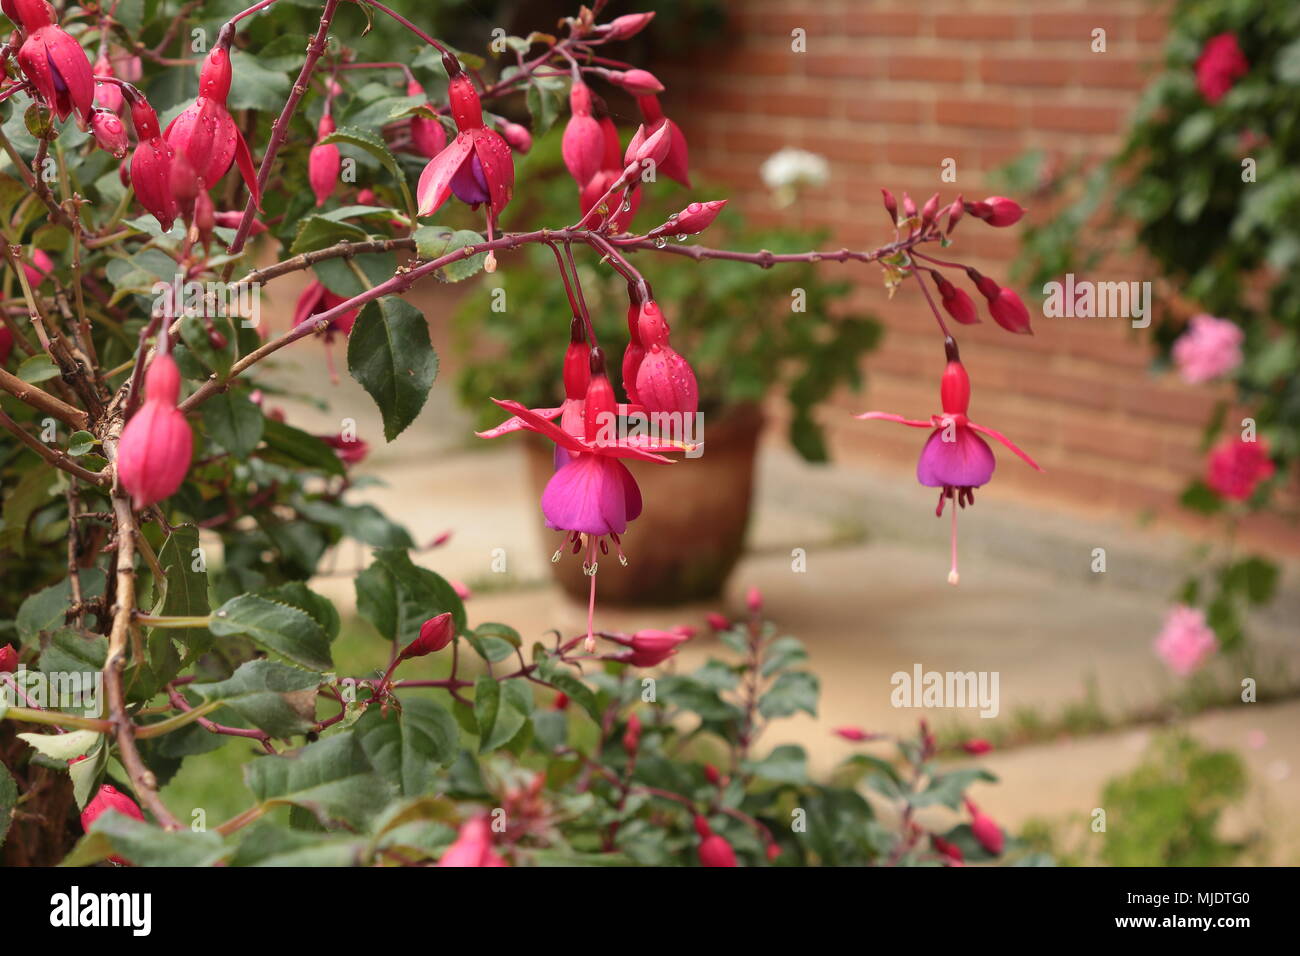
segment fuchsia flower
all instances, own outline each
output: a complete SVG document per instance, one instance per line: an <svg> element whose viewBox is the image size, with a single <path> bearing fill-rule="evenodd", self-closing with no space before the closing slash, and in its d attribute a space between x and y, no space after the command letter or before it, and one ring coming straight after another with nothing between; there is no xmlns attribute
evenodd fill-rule
<svg viewBox="0 0 1300 956"><path fill-rule="evenodd" d="M94 94L94 103L119 115L122 111L125 102L123 95L116 84L105 82L96 82ZM115 76L111 61L106 55L101 54L95 62L93 72L95 76L102 76L111 77Z"/></svg>
<svg viewBox="0 0 1300 956"><path fill-rule="evenodd" d="M106 784L101 786L94 798L87 804L80 817L83 830L89 834L94 822L106 812L113 811L138 821L144 821L144 815L139 806L129 796ZM109 861L122 865L130 865L129 861L119 856L109 856Z"/></svg>
<svg viewBox="0 0 1300 956"><path fill-rule="evenodd" d="M933 429L918 459L917 479L923 486L941 488L936 515L941 516L946 498L952 500L951 569L947 580L954 585L959 581L957 562L957 506L963 507L974 502L973 491L991 480L996 464L991 448L979 434L986 435L1001 443L1033 468L1041 472L1042 468L1006 437L998 432L973 422L967 416L970 397L970 380L960 361L956 342L947 336L944 345L948 361L941 382L941 414L931 416L929 421L908 420L896 414L874 411L855 416L861 419L894 421L911 427Z"/></svg>
<svg viewBox="0 0 1300 956"><path fill-rule="evenodd" d="M697 850L702 867L737 867L737 862L733 848L724 838L712 832L710 826L704 818L697 815L693 820L694 827L702 842Z"/></svg>
<svg viewBox="0 0 1300 956"><path fill-rule="evenodd" d="M605 39L611 41L628 39L638 33L647 26L654 16L654 12L644 12L624 15L617 17L604 27Z"/></svg>
<svg viewBox="0 0 1300 956"><path fill-rule="evenodd" d="M606 115L597 120L603 146L599 170L584 184L580 184L580 207L584 216L594 208L624 172L619 135L617 128L610 117ZM639 206L641 198L641 187L638 179L626 198L629 208L618 207L609 218L611 229L615 234L626 231Z"/></svg>
<svg viewBox="0 0 1300 956"><path fill-rule="evenodd" d="M611 83L622 88L634 96L647 96L657 94L664 90L663 84L651 73L643 69L633 69L625 71L607 71L604 75Z"/></svg>
<svg viewBox="0 0 1300 956"><path fill-rule="evenodd" d="M648 136L666 124L670 131L670 146L666 156L658 165L658 170L670 178L689 188L691 184L689 174L689 153L686 138L675 122L665 117L656 95L637 96L637 102L642 114Z"/></svg>
<svg viewBox="0 0 1300 956"><path fill-rule="evenodd" d="M963 210L995 227L1006 227L1014 224L1022 218L1025 210L1020 204L1006 197L994 196L978 202L966 201Z"/></svg>
<svg viewBox="0 0 1300 956"><path fill-rule="evenodd" d="M833 730L833 733L845 740L856 743L871 741L877 736L859 727L851 726L844 726Z"/></svg>
<svg viewBox="0 0 1300 956"><path fill-rule="evenodd" d="M1267 442L1262 439L1247 441L1237 438L1229 438L1219 443L1208 456L1206 479L1208 485L1217 495L1230 500L1243 501L1251 497L1258 485L1272 476L1275 471L1275 466L1270 456Z"/></svg>
<svg viewBox="0 0 1300 956"><path fill-rule="evenodd" d="M156 218L164 231L170 230L180 211L172 186L172 161L174 150L163 138L155 111L143 97L131 92L128 97L132 119L138 141L130 163L130 180L140 204Z"/></svg>
<svg viewBox="0 0 1300 956"><path fill-rule="evenodd" d="M1005 843L1005 834L995 821L983 813L968 797L964 802L972 817L971 826L972 834L984 849L993 856L1001 856Z"/></svg>
<svg viewBox="0 0 1300 956"><path fill-rule="evenodd" d="M420 630L419 636L400 653L399 659L403 660L427 655L444 649L455 638L455 626L450 612L445 612L424 622Z"/></svg>
<svg viewBox="0 0 1300 956"><path fill-rule="evenodd" d="M715 612L709 612L706 616L706 621L712 631L721 632L729 630L731 626L730 620L725 616Z"/></svg>
<svg viewBox="0 0 1300 956"><path fill-rule="evenodd" d="M977 738L965 741L961 745L963 750L972 755L981 755L989 752L993 749L991 744L985 739Z"/></svg>
<svg viewBox="0 0 1300 956"><path fill-rule="evenodd" d="M462 825L456 840L446 850L437 865L441 867L501 867L507 865L504 859L496 853L493 847L492 831L486 815L480 815L472 818Z"/></svg>
<svg viewBox="0 0 1300 956"><path fill-rule="evenodd" d="M173 359L164 351L154 357L145 375L145 401L123 428L117 451L117 473L123 488L130 494L137 510L169 497L180 487L189 469L192 450L192 433L183 413L177 408L180 386L180 373ZM166 332L158 339L165 346Z"/></svg>
<svg viewBox="0 0 1300 956"><path fill-rule="evenodd" d="M224 30L206 59L200 73L199 94L195 101L170 123L165 134L166 139L179 155L184 156L194 171L201 189L210 189L223 177L233 163L237 166L255 204L260 209L261 194L251 154L241 132L228 111L226 103L233 77L229 54L231 35Z"/></svg>
<svg viewBox="0 0 1300 956"><path fill-rule="evenodd" d="M690 639L691 635L682 629L667 631L649 629L636 632L629 638L610 638L630 648L630 652L619 658L639 667L651 667L656 666L676 654L679 645Z"/></svg>
<svg viewBox="0 0 1300 956"><path fill-rule="evenodd" d="M368 455L369 447L367 443L359 438L351 439L346 439L339 435L331 433L317 436L324 442L332 447L341 461L347 465L359 464Z"/></svg>
<svg viewBox="0 0 1300 956"><path fill-rule="evenodd" d="M447 134L440 120L417 113L410 118L410 132L412 143L419 153L430 159L435 158L447 145ZM424 96L424 89L413 79L408 82L407 93L408 97Z"/></svg>
<svg viewBox="0 0 1300 956"><path fill-rule="evenodd" d="M335 131L335 125L329 113L324 113L319 121L317 134L318 140L309 153L308 172L310 185L316 198L317 207L323 206L335 190L339 179L341 167L341 156L337 145L331 143L327 144L321 142Z"/></svg>
<svg viewBox="0 0 1300 956"><path fill-rule="evenodd" d="M95 93L95 86L90 62L80 44L70 35L54 23L54 9L44 0L10 0L6 13L21 26L25 38L15 58L32 86L62 122L75 111L80 129L87 129Z"/></svg>
<svg viewBox="0 0 1300 956"><path fill-rule="evenodd" d="M1206 42L1195 64L1197 88L1209 103L1215 104L1229 92L1237 80L1249 73L1249 65L1233 33L1222 33L1211 38Z"/></svg>
<svg viewBox="0 0 1300 956"><path fill-rule="evenodd" d="M444 55L443 62L449 77L449 95L452 115L459 131L457 137L424 168L417 189L419 216L431 216L452 194L474 208L486 202L493 218L503 210L513 194L514 168L509 146L498 133L484 126L480 100L471 80L462 70L458 61L450 55Z"/></svg>
<svg viewBox="0 0 1300 956"><path fill-rule="evenodd" d="M11 644L6 644L0 647L0 673L12 673L17 669L18 663L18 653Z"/></svg>
<svg viewBox="0 0 1300 956"><path fill-rule="evenodd" d="M125 126L120 118L113 112L107 109L95 109L91 117L90 126L97 144L116 158L120 159L125 156L129 148L129 141Z"/></svg>
<svg viewBox="0 0 1300 956"><path fill-rule="evenodd" d="M622 739L622 744L625 751L630 755L635 755L638 750L642 731L642 724L637 714L633 713L629 715L624 735Z"/></svg>
<svg viewBox="0 0 1300 956"><path fill-rule="evenodd" d="M967 268L968 275L986 300L990 313L999 326L1014 333L1032 334L1029 313L1019 296L1012 290L999 285L973 268Z"/></svg>
<svg viewBox="0 0 1300 956"><path fill-rule="evenodd" d="M1191 317L1187 330L1172 345L1172 356L1184 380L1191 384L1201 384L1231 372L1241 364L1244 332L1235 322L1204 314Z"/></svg>
<svg viewBox="0 0 1300 956"><path fill-rule="evenodd" d="M23 270L29 284L33 290L37 289L47 280L54 270L55 266L52 260L44 250L35 247L32 253L32 264L23 263Z"/></svg>
<svg viewBox="0 0 1300 956"><path fill-rule="evenodd" d="M527 127L505 120L501 120L498 125L499 131L509 146L518 153L526 154L532 149L532 136Z"/></svg>
<svg viewBox="0 0 1300 956"><path fill-rule="evenodd" d="M929 270L940 294L942 304L945 310L953 319L962 324L975 324L980 322L977 309L973 302L967 294L947 280L942 274L935 270Z"/></svg>
<svg viewBox="0 0 1300 956"><path fill-rule="evenodd" d="M950 865L961 865L964 860L964 854L959 847L935 834L930 834L931 844L936 851L948 859Z"/></svg>
<svg viewBox="0 0 1300 956"><path fill-rule="evenodd" d="M580 188L585 187L602 168L602 162L605 152L605 142L600 123L592 116L592 95L588 85L575 81L571 88L569 97L571 114L563 135L561 146L563 161L570 174Z"/></svg>
<svg viewBox="0 0 1300 956"><path fill-rule="evenodd" d="M636 287L630 287L631 303L628 314L630 340L624 355L623 366L624 385L630 399L651 413L664 412L680 415L693 414L698 410L698 386L694 372L688 361L669 345L669 328L656 302L647 296L638 304L643 295Z"/></svg>
<svg viewBox="0 0 1300 956"><path fill-rule="evenodd" d="M330 291L318 280L314 280L305 287L296 304L293 322L295 327L305 322L314 321L316 316L331 310L347 300ZM322 331L326 350L326 357L332 381L337 384L339 380L333 359L332 347L336 334L341 333L345 336L349 335L359 313L359 309L352 309L342 313L329 322Z"/></svg>
<svg viewBox="0 0 1300 956"><path fill-rule="evenodd" d="M1208 627L1203 611L1184 605L1178 605L1168 612L1163 627L1154 644L1156 651L1172 671L1180 677L1187 677L1201 666L1218 648L1218 641L1212 629Z"/></svg>

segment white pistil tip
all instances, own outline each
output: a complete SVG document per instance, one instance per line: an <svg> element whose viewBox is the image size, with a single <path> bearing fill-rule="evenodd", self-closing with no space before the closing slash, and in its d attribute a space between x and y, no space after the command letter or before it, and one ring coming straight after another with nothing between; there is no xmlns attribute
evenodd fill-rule
<svg viewBox="0 0 1300 956"><path fill-rule="evenodd" d="M584 642L584 648L587 653L595 653L596 649L596 642L593 636L588 636Z"/></svg>
<svg viewBox="0 0 1300 956"><path fill-rule="evenodd" d="M947 580L949 584L955 586L959 584L959 573L955 570L950 570Z"/></svg>

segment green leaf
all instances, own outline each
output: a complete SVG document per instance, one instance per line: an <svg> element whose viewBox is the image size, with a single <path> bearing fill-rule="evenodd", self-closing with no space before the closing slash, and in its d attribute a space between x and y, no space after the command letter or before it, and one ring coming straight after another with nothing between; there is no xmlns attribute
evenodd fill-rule
<svg viewBox="0 0 1300 956"><path fill-rule="evenodd" d="M290 251L295 255L332 246L344 241L355 242L363 242L369 238L368 233L360 227L318 215L311 215L300 221Z"/></svg>
<svg viewBox="0 0 1300 956"><path fill-rule="evenodd" d="M533 706L532 694L525 680L517 679L499 682L483 674L477 680L475 686L474 713L480 732L480 753L488 753L510 742L524 727Z"/></svg>
<svg viewBox="0 0 1300 956"><path fill-rule="evenodd" d="M425 261L434 261L463 248L480 245L486 241L482 235L471 230L453 230L443 225L429 225L418 228L414 235L418 255ZM486 252L480 252L449 263L438 271L446 281L455 282L471 277L481 271L486 257Z"/></svg>
<svg viewBox="0 0 1300 956"><path fill-rule="evenodd" d="M292 754L262 757L245 767L245 781L259 802L275 805L295 805L311 811L324 826L340 823L360 827L395 796L395 787L376 772L354 732L346 732L317 741Z"/></svg>
<svg viewBox="0 0 1300 956"><path fill-rule="evenodd" d="M291 89L291 80L283 73L267 69L259 61L259 57L233 48L231 54L232 80L226 106L231 110L249 109L273 112L280 110Z"/></svg>
<svg viewBox="0 0 1300 956"><path fill-rule="evenodd" d="M327 671L332 667L328 640L320 625L302 610L250 594L244 594L232 599L212 613L209 628L215 636L247 635L258 646L281 655L293 662L312 670Z"/></svg>
<svg viewBox="0 0 1300 956"><path fill-rule="evenodd" d="M265 459L286 461L329 474L340 475L344 474L344 467L335 451L328 445L314 436L276 420L263 418L263 437L266 447L258 454Z"/></svg>
<svg viewBox="0 0 1300 956"><path fill-rule="evenodd" d="M357 722L355 732L373 766L405 796L410 797L431 793L440 788L437 770L451 765L459 753L459 728L450 713L436 702L427 698L403 699L401 711L392 710L386 716L377 708L372 708Z"/></svg>
<svg viewBox="0 0 1300 956"><path fill-rule="evenodd" d="M405 176L398 161L388 149L382 137L361 127L346 126L340 128L320 141L321 144L339 144L352 146L360 149L375 157L395 178L401 190L410 214L414 219L415 205L407 184Z"/></svg>
<svg viewBox="0 0 1300 956"><path fill-rule="evenodd" d="M11 549L21 558L26 554L27 528L33 514L51 501L51 492L58 476L55 469L41 465L26 472L15 488L6 491L0 515L3 526L0 530L0 550Z"/></svg>
<svg viewBox="0 0 1300 956"><path fill-rule="evenodd" d="M0 763L0 847L3 844L11 823L13 811L18 798L18 792L16 783L8 770L4 765Z"/></svg>
<svg viewBox="0 0 1300 956"><path fill-rule="evenodd" d="M224 857L229 850L216 832L188 830L168 831L110 810L95 820L90 831L63 862L63 866L85 866L117 855L136 866L194 867L211 865Z"/></svg>
<svg viewBox="0 0 1300 956"><path fill-rule="evenodd" d="M21 733L16 735L43 755L55 760L67 761L86 754L101 741L103 735L93 730L76 730L61 734Z"/></svg>
<svg viewBox="0 0 1300 956"><path fill-rule="evenodd" d="M802 642L793 637L785 636L774 641L764 650L764 660L761 671L762 677L768 677L797 663L801 663L807 659L807 654Z"/></svg>
<svg viewBox="0 0 1300 956"><path fill-rule="evenodd" d="M15 622L17 633L24 643L40 643L41 632L61 630L64 626L66 612L71 601L70 582L66 578L57 584L30 595L20 607ZM87 569L80 573L83 597L91 598L103 595L104 579L103 572L97 569Z"/></svg>
<svg viewBox="0 0 1300 956"><path fill-rule="evenodd" d="M285 737L310 731L315 725L315 705L318 688L323 679L321 674L266 660L252 660L241 664L230 678L220 682L191 685L191 689L206 701L220 700L253 726L275 737Z"/></svg>
<svg viewBox="0 0 1300 956"><path fill-rule="evenodd" d="M931 780L926 790L910 798L911 804L915 807L924 807L939 803L955 810L960 808L963 795L968 787L977 780L996 782L997 778L987 771L979 769L964 769L935 775Z"/></svg>
<svg viewBox="0 0 1300 956"><path fill-rule="evenodd" d="M526 95L526 104L533 122L532 135L538 139L551 128L560 114L564 92L567 85L564 80L557 78L536 78L529 83Z"/></svg>
<svg viewBox="0 0 1300 956"><path fill-rule="evenodd" d="M346 535L366 544L382 548L408 549L414 547L414 542L405 529L391 521L373 505L367 504L351 505L318 500L305 502L298 509L301 514L309 519L337 527Z"/></svg>
<svg viewBox="0 0 1300 956"><path fill-rule="evenodd" d="M1198 479L1190 484L1184 491L1180 500L1183 507L1205 514L1212 514L1223 509L1223 500L1202 481Z"/></svg>
<svg viewBox="0 0 1300 956"><path fill-rule="evenodd" d="M46 353L38 353L27 358L17 367L16 374L19 379L30 384L35 384L60 376L60 371L51 358Z"/></svg>
<svg viewBox="0 0 1300 956"><path fill-rule="evenodd" d="M241 393L226 391L213 396L203 407L203 421L208 434L236 459L243 459L248 457L262 439L264 418L260 408Z"/></svg>
<svg viewBox="0 0 1300 956"><path fill-rule="evenodd" d="M802 747L795 745L783 745L776 748L762 760L746 762L745 770L752 773L767 781L784 784L801 785L808 783L807 756Z"/></svg>
<svg viewBox="0 0 1300 956"><path fill-rule="evenodd" d="M790 716L801 710L815 717L820 685L816 676L808 672L787 672L782 674L759 700L759 710L764 717L769 718Z"/></svg>
<svg viewBox="0 0 1300 956"><path fill-rule="evenodd" d="M413 422L424 405L438 370L438 360L430 341L428 326L423 314L399 297L387 296L363 309L348 339L348 364L350 373L375 400L383 417L385 438L390 442Z"/></svg>
<svg viewBox="0 0 1300 956"><path fill-rule="evenodd" d="M74 457L80 457L90 452L95 447L97 440L92 434L86 431L76 431L69 438L68 442L67 453Z"/></svg>
<svg viewBox="0 0 1300 956"><path fill-rule="evenodd" d="M547 653L539 657L534 655L538 666L537 675L539 679L551 685L568 696L571 701L578 703L593 720L599 724L602 717L596 697L592 690L564 665Z"/></svg>
<svg viewBox="0 0 1300 956"><path fill-rule="evenodd" d="M337 638L341 624L340 616L332 601L313 591L302 582L292 581L274 587L260 590L259 595L281 604L286 604L304 611L318 623L331 643Z"/></svg>
<svg viewBox="0 0 1300 956"><path fill-rule="evenodd" d="M194 570L199 556L195 552L200 550L198 528L181 526L174 528L158 553L159 564L165 574L165 591L161 605L155 613L164 616L199 617L208 615L210 608L206 570ZM194 655L205 652L212 644L211 632L206 628L156 629L150 630L149 639L151 647L156 639L173 640L182 644Z"/></svg>
<svg viewBox="0 0 1300 956"><path fill-rule="evenodd" d="M1222 578L1222 585L1226 590L1243 591L1251 603L1259 605L1269 602L1275 593L1279 574L1278 566L1258 556L1253 556L1234 563L1225 569Z"/></svg>
<svg viewBox="0 0 1300 956"><path fill-rule="evenodd" d="M451 612L458 633L463 633L467 626L464 606L449 583L434 572L414 565L406 551L387 549L376 551L374 561L355 581L358 612L375 626L382 637L405 646L418 637L421 625L427 620L444 612Z"/></svg>

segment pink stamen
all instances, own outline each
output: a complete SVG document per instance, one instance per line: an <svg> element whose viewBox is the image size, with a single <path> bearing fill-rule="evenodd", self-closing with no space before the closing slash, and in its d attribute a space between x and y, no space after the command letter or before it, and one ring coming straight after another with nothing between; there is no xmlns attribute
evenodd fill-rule
<svg viewBox="0 0 1300 956"><path fill-rule="evenodd" d="M957 540L957 526L958 508L955 504L951 511L951 568L948 577L948 582L952 585L956 586L959 582L958 563Z"/></svg>
<svg viewBox="0 0 1300 956"><path fill-rule="evenodd" d="M587 653L594 653L596 649L596 642L594 636L594 614L596 594L596 576L597 566L595 560L595 536L589 536L587 557L589 562L584 562L584 570L590 577L590 585L588 611L588 631L584 646Z"/></svg>

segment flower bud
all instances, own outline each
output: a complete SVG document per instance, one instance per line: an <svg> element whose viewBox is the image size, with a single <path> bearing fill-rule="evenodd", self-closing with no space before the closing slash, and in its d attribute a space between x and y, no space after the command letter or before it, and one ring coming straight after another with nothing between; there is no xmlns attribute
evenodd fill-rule
<svg viewBox="0 0 1300 956"><path fill-rule="evenodd" d="M174 152L162 138L155 111L141 96L131 99L131 114L138 141L130 163L130 182L141 205L156 218L164 231L169 230L180 213L172 184L172 160Z"/></svg>
<svg viewBox="0 0 1300 956"><path fill-rule="evenodd" d="M881 189L884 207L889 217L891 226L896 226L898 217L898 208L896 200L891 191L882 187Z"/></svg>
<svg viewBox="0 0 1300 956"><path fill-rule="evenodd" d="M114 787L106 784L101 787L82 812L80 817L83 830L89 833L95 821L106 812L113 811L138 821L144 821L143 811L131 798ZM109 860L120 865L130 865L129 861L119 856L113 855Z"/></svg>
<svg viewBox="0 0 1300 956"><path fill-rule="evenodd" d="M623 88L633 95L640 96L657 94L665 90L663 85L651 72L641 69L633 69L624 72L610 71L605 74L607 79L612 83Z"/></svg>
<svg viewBox="0 0 1300 956"><path fill-rule="evenodd" d="M636 399L649 413L670 413L677 416L693 415L698 411L699 391L695 373L687 360L665 342L646 346L644 355L637 369L635 387ZM685 436L676 436L681 441Z"/></svg>
<svg viewBox="0 0 1300 956"><path fill-rule="evenodd" d="M961 864L964 859L964 855L960 848L952 843L935 834L931 834L930 837L933 848L939 853L948 859L950 864Z"/></svg>
<svg viewBox="0 0 1300 956"><path fill-rule="evenodd" d="M656 630L643 630L635 633L627 643L632 650L624 659L639 667L652 667L675 655L678 645L686 641L686 637L678 633Z"/></svg>
<svg viewBox="0 0 1300 956"><path fill-rule="evenodd" d="M976 839L985 850L992 855L999 856L1003 852L1005 841L1005 835L1001 828L990 818L981 812L977 806L969 799L965 799L965 804L972 817L971 828L972 833Z"/></svg>
<svg viewBox="0 0 1300 956"><path fill-rule="evenodd" d="M622 746L629 756L634 756L638 751L642 729L642 723L634 712L629 716L624 734L622 738Z"/></svg>
<svg viewBox="0 0 1300 956"><path fill-rule="evenodd" d="M939 193L936 192L928 199L922 208L921 214L922 228L928 228L933 222L938 210Z"/></svg>
<svg viewBox="0 0 1300 956"><path fill-rule="evenodd" d="M953 230L964 214L964 205L960 194L948 208L948 224L945 234L950 236Z"/></svg>
<svg viewBox="0 0 1300 956"><path fill-rule="evenodd" d="M54 262L44 250L37 248L32 251L32 264L23 263L23 269L29 285L34 290L38 289L49 277L54 269Z"/></svg>
<svg viewBox="0 0 1300 956"><path fill-rule="evenodd" d="M569 697L563 692L557 692L552 703L552 709L559 711L563 711L567 709L569 702Z"/></svg>
<svg viewBox="0 0 1300 956"><path fill-rule="evenodd" d="M737 866L734 850L724 838L711 832L701 832L702 841L698 850L699 858L702 866L709 867L733 867ZM708 825L702 818L696 817L696 824L697 833L701 830L701 823L704 830L708 831Z"/></svg>
<svg viewBox="0 0 1300 956"><path fill-rule="evenodd" d="M718 200L705 202L693 202L665 223L649 232L649 237L698 234L711 224L729 200Z"/></svg>
<svg viewBox="0 0 1300 956"><path fill-rule="evenodd" d="M1032 334L1029 312L1017 294L1011 290L1000 286L995 282L972 268L968 267L966 271L981 293L985 296L991 315L998 324L1009 331L1021 334Z"/></svg>
<svg viewBox="0 0 1300 956"><path fill-rule="evenodd" d="M130 494L137 510L167 498L181 486L189 469L192 449L192 432L184 416L176 407L180 386L180 372L169 354L162 353L155 356L145 375L145 401L123 428L117 451L116 469L122 487Z"/></svg>
<svg viewBox="0 0 1300 956"><path fill-rule="evenodd" d="M861 728L852 726L845 726L836 729L832 732L843 739L853 742L865 742L873 739L877 736L868 732Z"/></svg>
<svg viewBox="0 0 1300 956"><path fill-rule="evenodd" d="M749 611L755 614L761 613L763 608L763 597L761 591L755 586L751 586L748 590L746 596L746 604Z"/></svg>
<svg viewBox="0 0 1300 956"><path fill-rule="evenodd" d="M425 621L421 627L419 636L401 652L400 659L404 660L427 655L441 650L451 643L455 635L455 625L450 612L445 612Z"/></svg>
<svg viewBox="0 0 1300 956"><path fill-rule="evenodd" d="M974 216L983 220L993 227L1004 227L1012 225L1021 219L1024 213L1024 208L1018 203L1006 197L996 196L987 198L981 202L967 202L964 209Z"/></svg>
<svg viewBox="0 0 1300 956"><path fill-rule="evenodd" d="M610 41L627 39L635 35L645 28L656 14L652 11L648 12L629 14L618 17L611 21L605 28L605 39Z"/></svg>
<svg viewBox="0 0 1300 956"><path fill-rule="evenodd" d="M931 270L931 275L940 294L942 304L945 310L953 319L962 324L975 324L980 322L978 311L970 297L962 290L958 288L937 271Z"/></svg>
<svg viewBox="0 0 1300 956"><path fill-rule="evenodd" d="M729 630L731 626L730 620L721 614L715 612L711 612L706 615L706 621L711 629L717 632Z"/></svg>
<svg viewBox="0 0 1300 956"><path fill-rule="evenodd" d="M0 324L0 365L3 365L8 359L13 347L13 338L12 334L7 326Z"/></svg>
<svg viewBox="0 0 1300 956"><path fill-rule="evenodd" d="M462 825L456 839L444 853L437 865L441 867L501 867L507 864L493 849L491 826L486 815L481 815L473 818Z"/></svg>
<svg viewBox="0 0 1300 956"><path fill-rule="evenodd" d="M129 141L125 127L120 118L114 113L106 109L97 109L91 115L91 129L97 145L120 160L126 155L129 147Z"/></svg>
<svg viewBox="0 0 1300 956"><path fill-rule="evenodd" d="M510 147L520 154L527 154L532 147L532 136L527 127L508 121L502 121L498 127L500 133Z"/></svg>
<svg viewBox="0 0 1300 956"><path fill-rule="evenodd" d="M705 764L703 768L703 772L706 779L712 786L720 786L722 783L722 777L720 772L717 767L712 764Z"/></svg>
<svg viewBox="0 0 1300 956"><path fill-rule="evenodd" d="M979 755L987 753L993 749L991 743L985 739L971 739L962 743L962 749L968 753L974 755Z"/></svg>
<svg viewBox="0 0 1300 956"><path fill-rule="evenodd" d="M340 435L331 433L317 436L325 443L334 449L337 456L345 465L351 465L359 463L368 455L369 447L366 442L358 438L345 439Z"/></svg>
<svg viewBox="0 0 1300 956"><path fill-rule="evenodd" d="M318 142L310 151L308 173L311 187L316 197L317 207L322 206L333 193L339 179L341 168L341 157L338 147L333 144L321 144L319 140L325 139L335 131L335 125L330 115L326 114L321 117L318 128Z"/></svg>
<svg viewBox="0 0 1300 956"><path fill-rule="evenodd" d="M96 82L94 100L97 105L120 115L124 105L124 97L116 84L107 82ZM105 55L101 54L94 64L93 73L98 76L115 76L111 62Z"/></svg>
<svg viewBox="0 0 1300 956"><path fill-rule="evenodd" d="M666 122L647 135L645 125L640 126L630 142L624 155L624 167L635 165L639 168L643 167L648 161L656 167L663 163L673 145L672 128Z"/></svg>
<svg viewBox="0 0 1300 956"><path fill-rule="evenodd" d="M18 654L14 647L10 644L6 644L0 648L0 673L11 673L17 670L18 663Z"/></svg>

